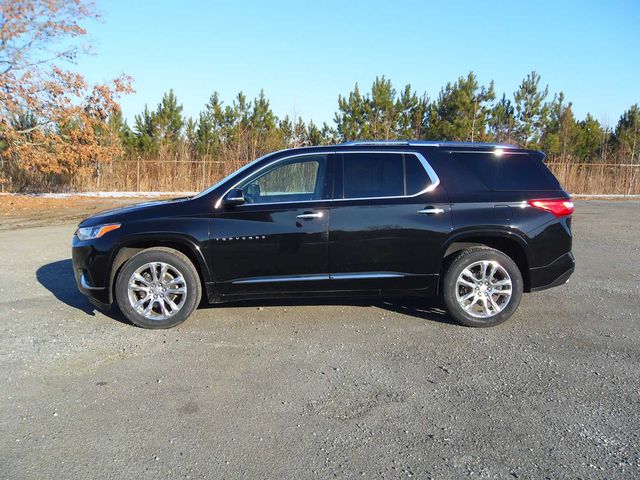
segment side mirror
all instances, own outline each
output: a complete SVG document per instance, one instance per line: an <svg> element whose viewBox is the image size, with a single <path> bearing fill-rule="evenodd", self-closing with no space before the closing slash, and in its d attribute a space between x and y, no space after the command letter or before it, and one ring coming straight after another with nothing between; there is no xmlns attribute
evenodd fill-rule
<svg viewBox="0 0 640 480"><path fill-rule="evenodd" d="M241 205L245 203L245 199L243 191L239 189L234 188L228 192L223 201L224 205L229 206L236 206Z"/></svg>

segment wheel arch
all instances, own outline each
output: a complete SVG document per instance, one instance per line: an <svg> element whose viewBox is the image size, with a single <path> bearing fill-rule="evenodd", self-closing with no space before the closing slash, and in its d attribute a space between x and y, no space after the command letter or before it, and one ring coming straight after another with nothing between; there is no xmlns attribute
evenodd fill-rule
<svg viewBox="0 0 640 480"><path fill-rule="evenodd" d="M162 247L171 248L184 254L190 259L197 271L203 291L206 291L206 286L210 279L210 272L204 254L201 249L196 243L189 239L177 236L154 237L150 238L134 238L122 243L114 253L113 260L111 263L108 288L109 296L109 302L113 303L115 280L118 273L126 262L132 257L138 253L149 248L158 247Z"/></svg>
<svg viewBox="0 0 640 480"><path fill-rule="evenodd" d="M444 278L444 270L447 265L447 260L452 255L458 251L477 246L484 246L498 250L510 257L517 265L522 275L524 291L529 293L530 289L530 270L531 260L528 250L528 245L525 239L516 233L508 231L494 230L496 231L484 231L480 232L474 231L464 232L451 236L444 245L441 258L440 279Z"/></svg>

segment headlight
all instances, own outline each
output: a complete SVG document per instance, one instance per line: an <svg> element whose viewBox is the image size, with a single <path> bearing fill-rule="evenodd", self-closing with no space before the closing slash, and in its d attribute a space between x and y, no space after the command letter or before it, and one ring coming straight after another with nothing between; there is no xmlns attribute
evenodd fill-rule
<svg viewBox="0 0 640 480"><path fill-rule="evenodd" d="M97 225L92 227L84 227L80 228L76 231L76 235L79 240L87 240L99 238L105 234L113 230L120 228L120 224L105 224L101 225Z"/></svg>

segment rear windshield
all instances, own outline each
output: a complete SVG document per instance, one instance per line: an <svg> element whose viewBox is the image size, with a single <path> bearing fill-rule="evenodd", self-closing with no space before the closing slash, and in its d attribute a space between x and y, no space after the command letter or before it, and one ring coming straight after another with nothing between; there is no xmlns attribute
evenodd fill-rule
<svg viewBox="0 0 640 480"><path fill-rule="evenodd" d="M541 161L542 155L538 153L516 152L510 153L505 151L501 156L491 152L470 152L451 152L451 156L463 175L465 170L477 178L491 190L553 190L561 188L558 181Z"/></svg>

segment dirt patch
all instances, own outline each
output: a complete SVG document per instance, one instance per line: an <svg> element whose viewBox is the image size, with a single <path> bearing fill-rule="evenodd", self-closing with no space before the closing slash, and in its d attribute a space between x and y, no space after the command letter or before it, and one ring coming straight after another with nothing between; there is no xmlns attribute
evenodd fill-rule
<svg viewBox="0 0 640 480"><path fill-rule="evenodd" d="M144 198L109 198L77 197L53 198L25 195L0 195L0 230L10 230L56 224L66 222L79 221L86 217L102 211L149 200Z"/></svg>

